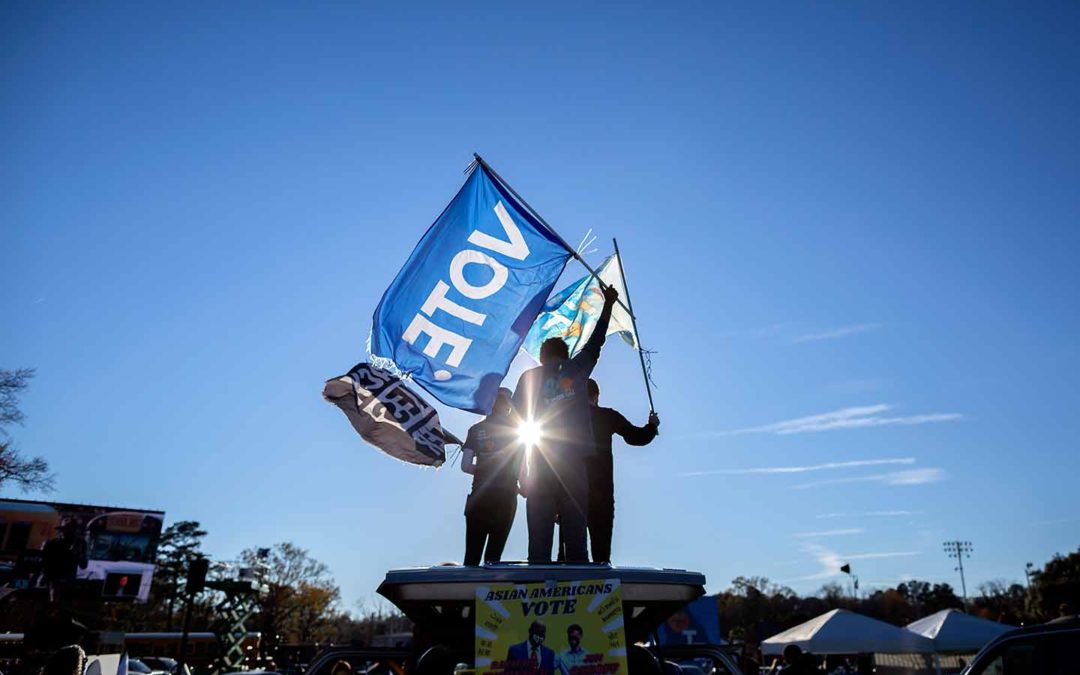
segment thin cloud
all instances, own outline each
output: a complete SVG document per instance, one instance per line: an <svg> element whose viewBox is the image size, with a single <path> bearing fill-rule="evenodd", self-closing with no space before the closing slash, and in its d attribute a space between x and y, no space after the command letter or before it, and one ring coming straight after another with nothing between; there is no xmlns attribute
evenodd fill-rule
<svg viewBox="0 0 1080 675"><path fill-rule="evenodd" d="M806 334L796 337L791 340L792 344L838 339L850 336L875 330L881 328L883 324L879 323L864 323L862 324L854 324L843 326L837 328L822 332Z"/></svg>
<svg viewBox="0 0 1080 675"><path fill-rule="evenodd" d="M878 511L850 512L839 512L819 514L814 517L818 519L860 517L898 517L924 515L924 511L908 510L882 510Z"/></svg>
<svg viewBox="0 0 1080 675"><path fill-rule="evenodd" d="M964 416L959 413L936 413L907 416L886 416L885 413L893 409L893 405L885 404L850 407L826 413L797 418L760 426L717 432L711 432L701 435L707 437L768 433L778 435L786 435L844 429L890 426L913 426L925 424L960 420Z"/></svg>
<svg viewBox="0 0 1080 675"><path fill-rule="evenodd" d="M783 330L786 324L780 323L777 323L755 328L736 330L731 330L718 333L715 337L722 338L763 338L776 336Z"/></svg>
<svg viewBox="0 0 1080 675"><path fill-rule="evenodd" d="M842 536L859 535L864 533L863 528L848 528L844 529L838 529L822 531L797 533L792 536L797 538L814 538L823 537Z"/></svg>
<svg viewBox="0 0 1080 675"><path fill-rule="evenodd" d="M915 458L908 457L906 458L892 458L872 460L859 460L840 462L832 462L812 465L781 467L763 467L740 469L727 469L681 473L676 475L680 477L688 477L712 475L740 475L763 474L794 474L818 471L862 467L886 465L910 465L916 462Z"/></svg>
<svg viewBox="0 0 1080 675"><path fill-rule="evenodd" d="M941 468L924 468L878 474L831 479L795 485L793 489L802 489L847 483L876 482L894 486L911 485L919 485L943 481L947 477L947 473Z"/></svg>
<svg viewBox="0 0 1080 675"><path fill-rule="evenodd" d="M897 551L895 552L874 552L870 553L850 554L842 557L846 560L855 560L878 559L916 556L922 553L919 551Z"/></svg>
<svg viewBox="0 0 1080 675"><path fill-rule="evenodd" d="M781 580L781 583L821 580L837 577L841 575L840 568L845 563L856 560L881 559L916 556L922 553L918 551L898 551L868 552L852 554L840 554L827 547L817 543L807 543L800 547L802 551L813 556L820 566L820 570L813 574Z"/></svg>
<svg viewBox="0 0 1080 675"><path fill-rule="evenodd" d="M781 583L803 581L821 580L831 578L841 574L840 567L844 564L839 554L819 544L808 543L802 547L803 551L813 556L820 566L820 571L813 574L781 580Z"/></svg>

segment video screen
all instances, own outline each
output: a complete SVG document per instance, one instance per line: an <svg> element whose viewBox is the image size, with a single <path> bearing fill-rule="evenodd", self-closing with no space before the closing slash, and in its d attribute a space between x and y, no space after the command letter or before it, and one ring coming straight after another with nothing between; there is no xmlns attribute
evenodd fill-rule
<svg viewBox="0 0 1080 675"><path fill-rule="evenodd" d="M145 602L149 595L158 545L164 520L164 511L8 499L0 501L0 561L10 564L12 570L0 584L13 588L37 588L61 583L99 592L106 599Z"/></svg>

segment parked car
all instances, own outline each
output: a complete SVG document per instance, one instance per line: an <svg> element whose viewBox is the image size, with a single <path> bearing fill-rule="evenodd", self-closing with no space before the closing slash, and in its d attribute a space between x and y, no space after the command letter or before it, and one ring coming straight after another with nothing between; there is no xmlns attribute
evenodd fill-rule
<svg viewBox="0 0 1080 675"><path fill-rule="evenodd" d="M127 670L130 675L168 675L167 671L153 668L139 658L129 658L127 664Z"/></svg>
<svg viewBox="0 0 1080 675"><path fill-rule="evenodd" d="M1049 623L1021 628L1004 634L991 641L979 652L964 671L962 675L1074 675L1080 671L1080 658L1076 649L1080 642L1080 616L1066 619L1059 619Z"/></svg>
<svg viewBox="0 0 1080 675"><path fill-rule="evenodd" d="M175 673L179 665L177 661L168 657L142 656L138 659L154 671L162 671L171 674Z"/></svg>

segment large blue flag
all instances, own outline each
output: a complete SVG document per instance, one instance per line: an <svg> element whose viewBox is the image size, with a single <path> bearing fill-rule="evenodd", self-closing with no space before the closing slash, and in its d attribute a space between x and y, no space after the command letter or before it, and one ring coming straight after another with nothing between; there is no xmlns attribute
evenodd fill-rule
<svg viewBox="0 0 1080 675"><path fill-rule="evenodd" d="M372 357L391 360L394 366L448 406L488 414L507 369L570 255L559 238L522 206L482 165L478 163L463 187L423 237L382 298L374 316L371 346Z"/></svg>

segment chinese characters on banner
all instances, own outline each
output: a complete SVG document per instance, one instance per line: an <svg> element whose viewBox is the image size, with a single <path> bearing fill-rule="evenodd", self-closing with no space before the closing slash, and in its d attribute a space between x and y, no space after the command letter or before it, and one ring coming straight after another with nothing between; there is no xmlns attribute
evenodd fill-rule
<svg viewBox="0 0 1080 675"><path fill-rule="evenodd" d="M444 435L436 409L410 389L398 378L366 363L356 365L347 375L327 381L323 393L324 399L340 408L364 440L397 459L416 464L438 466L445 462Z"/></svg>
<svg viewBox="0 0 1080 675"><path fill-rule="evenodd" d="M477 675L627 675L626 643L621 593L618 579L522 584L502 584L478 588L475 602L476 632L475 661Z"/></svg>

